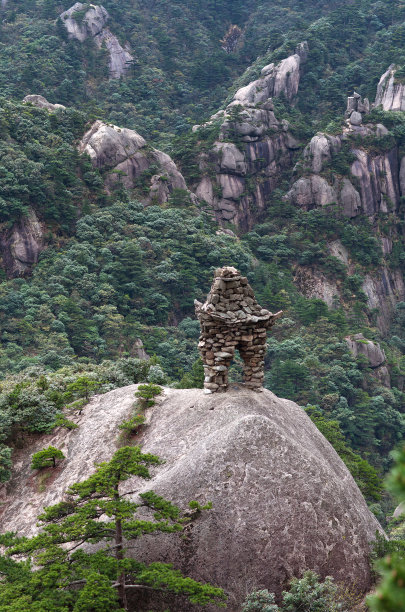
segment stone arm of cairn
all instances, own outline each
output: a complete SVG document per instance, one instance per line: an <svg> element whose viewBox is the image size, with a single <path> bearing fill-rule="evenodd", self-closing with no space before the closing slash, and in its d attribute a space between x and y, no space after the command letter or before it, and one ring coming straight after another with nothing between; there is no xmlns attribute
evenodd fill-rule
<svg viewBox="0 0 405 612"><path fill-rule="evenodd" d="M235 350L239 350L240 355L244 362L244 386L253 390L261 392L264 375L264 358L267 332L282 315L282 311L274 314L263 308L258 304L246 277L241 276L235 268L227 267L216 270L213 284L204 304L195 300L195 310L201 326L199 349L203 361L205 374L204 387L206 393L221 392L226 391L228 386L228 370L234 356Z"/></svg>

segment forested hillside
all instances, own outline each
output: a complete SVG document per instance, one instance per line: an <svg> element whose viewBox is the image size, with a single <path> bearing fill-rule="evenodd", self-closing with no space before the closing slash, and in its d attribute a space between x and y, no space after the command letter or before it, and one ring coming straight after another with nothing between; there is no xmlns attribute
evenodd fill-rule
<svg viewBox="0 0 405 612"><path fill-rule="evenodd" d="M197 349L199 328L192 301L206 296L216 266L233 265L247 275L263 308L284 311L284 316L271 333L266 360L266 386L279 396L292 399L305 408L349 466L380 520L391 510L391 500L379 500L380 479L390 464L389 452L405 435L405 302L404 283L405 113L381 103L372 108L380 78L393 63L395 86L403 84L405 64L405 5L396 1L282 1L236 0L168 1L104 0L92 31L85 17L93 5L83 4L64 17L74 3L63 0L7 0L0 9L0 239L2 262L0 293L1 369L0 419L4 480L8 474L11 447L22 443L27 434L50 430L63 407L84 395L68 386L85 376L101 391L146 378L187 387L202 386ZM138 361L140 340L152 360L145 369ZM36 94L67 108L56 108L24 98ZM126 58L119 79L111 67L115 58ZM260 79L267 98L255 98L263 90L250 84ZM121 128L105 137L109 123ZM232 372L238 381L241 369L238 361ZM32 405L46 407L35 417ZM345 117L348 96L354 101ZM71 36L67 22L80 34Z"/></svg>

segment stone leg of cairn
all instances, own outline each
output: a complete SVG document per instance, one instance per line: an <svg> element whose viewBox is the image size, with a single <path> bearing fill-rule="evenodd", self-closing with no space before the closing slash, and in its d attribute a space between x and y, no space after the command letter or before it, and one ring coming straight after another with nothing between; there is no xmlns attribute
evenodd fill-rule
<svg viewBox="0 0 405 612"><path fill-rule="evenodd" d="M256 391L262 391L264 375L264 356L266 349L266 328L253 328L245 331L241 337L239 348L240 355L244 363L244 383L246 387Z"/></svg>
<svg viewBox="0 0 405 612"><path fill-rule="evenodd" d="M226 392L228 385L228 370L233 358L238 341L234 334L230 332L229 327L224 327L207 330L200 336L199 349L204 365L204 371L205 375L204 382L204 388L209 392Z"/></svg>

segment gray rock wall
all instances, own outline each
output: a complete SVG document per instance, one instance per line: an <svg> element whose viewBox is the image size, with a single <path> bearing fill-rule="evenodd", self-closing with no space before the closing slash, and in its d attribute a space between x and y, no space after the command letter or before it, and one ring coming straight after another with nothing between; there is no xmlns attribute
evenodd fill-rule
<svg viewBox="0 0 405 612"><path fill-rule="evenodd" d="M377 92L374 107L382 106L385 111L405 111L405 84L396 80L395 76L396 68L393 63L382 76L377 87Z"/></svg>

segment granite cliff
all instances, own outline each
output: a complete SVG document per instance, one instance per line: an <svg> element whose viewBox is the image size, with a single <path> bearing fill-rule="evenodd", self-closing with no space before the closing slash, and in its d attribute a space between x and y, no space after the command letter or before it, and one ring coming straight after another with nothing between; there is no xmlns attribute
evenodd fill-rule
<svg viewBox="0 0 405 612"><path fill-rule="evenodd" d="M295 166L295 173L301 176L295 180L285 196L285 200L305 210L336 204L340 209L341 214L349 220L362 215L368 219L380 244L383 256L388 259L398 238L395 219L399 220L401 213L401 199L405 194L405 158L396 144L390 138L390 132L384 125L367 120L371 104L355 93L348 99L345 124L340 134L317 133L303 151L302 160ZM377 324L383 333L387 332L395 305L405 297L405 286L402 272L389 267L384 261L381 266L365 275L362 290L366 294L369 309L378 309ZM337 286L332 287L325 279L321 279L318 271L313 271L314 283L297 283L307 297L322 297L330 306L340 293ZM353 273L354 266L340 240L328 245L330 252L346 265L349 273ZM384 110L400 110L387 102L382 93L382 84L388 78L386 73L381 79L374 106L379 107L383 106ZM333 170L333 160L339 154L347 160L347 171ZM392 219L388 231L379 232L378 221L384 217ZM404 94L399 88L396 92L397 99L401 99ZM296 279L305 278L301 270ZM392 66L388 74L394 79Z"/></svg>

